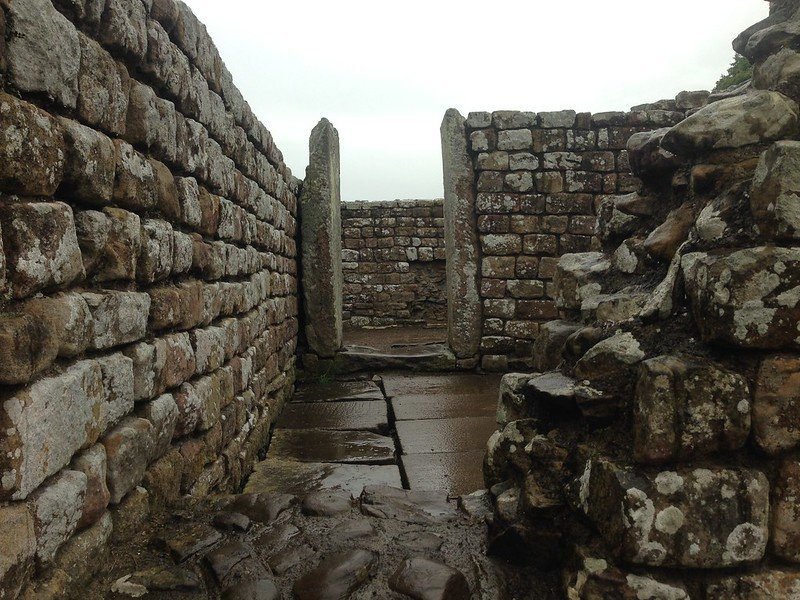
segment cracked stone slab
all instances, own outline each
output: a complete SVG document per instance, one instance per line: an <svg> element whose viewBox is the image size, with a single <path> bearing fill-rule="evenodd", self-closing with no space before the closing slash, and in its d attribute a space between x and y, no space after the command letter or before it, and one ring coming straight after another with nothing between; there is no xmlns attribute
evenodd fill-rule
<svg viewBox="0 0 800 600"><path fill-rule="evenodd" d="M395 445L391 437L364 431L340 431L316 429L277 429L274 434L270 445L269 456L275 458L308 462L379 464L388 464L395 462Z"/></svg>
<svg viewBox="0 0 800 600"><path fill-rule="evenodd" d="M304 429L361 430L379 431L388 429L387 407L385 403L369 401L342 401L344 402L326 403L292 404L287 405L277 424L278 429Z"/></svg>
<svg viewBox="0 0 800 600"><path fill-rule="evenodd" d="M296 494L300 496L324 489L341 489L358 497L365 485L382 485L402 487L399 468L394 465L360 465L329 463L318 463L300 462L270 457L257 464L245 487L245 493L264 492L282 492Z"/></svg>

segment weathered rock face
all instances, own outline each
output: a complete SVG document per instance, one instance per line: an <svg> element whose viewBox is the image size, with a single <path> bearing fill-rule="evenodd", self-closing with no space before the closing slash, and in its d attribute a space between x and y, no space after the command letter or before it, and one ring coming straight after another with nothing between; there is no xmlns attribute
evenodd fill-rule
<svg viewBox="0 0 800 600"><path fill-rule="evenodd" d="M310 350L322 357L331 358L342 345L342 295L343 291L339 165L339 148L338 131L324 118L312 132L310 142L310 161L300 201L302 217L301 222L304 304L306 319L306 336Z"/></svg>
<svg viewBox="0 0 800 600"><path fill-rule="evenodd" d="M661 146L668 151L680 157L692 157L712 150L740 148L747 145L766 142L791 137L795 134L798 126L798 108L796 102L779 93L763 90L712 103L700 110L677 125L664 135Z"/></svg>
<svg viewBox="0 0 800 600"><path fill-rule="evenodd" d="M770 355L765 358L758 373L753 403L753 424L755 441L762 450L771 455L775 455L800 445L800 432L796 426L800 407L800 358L794 355Z"/></svg>
<svg viewBox="0 0 800 600"><path fill-rule="evenodd" d="M642 180L640 189L611 189L593 201L596 224L594 245L564 256L560 236L549 257L561 257L552 285L545 289L557 299L560 320L540 325L533 356L537 371L508 374L498 404L499 429L488 442L485 464L486 485L491 485L490 548L507 556L542 557L558 550L567 598L745 598L800 597L798 514L798 353L800 336L798 238L797 127L800 95L800 6L796 0L770 2L771 17L744 32L733 45L754 63L754 80L718 94L683 92L673 99L633 108L633 113L594 114L581 137L588 144L595 123L612 131L640 119L650 123L648 130L626 129L626 167ZM556 154L558 131L527 140L525 112L489 123L477 112L471 141L478 154L476 189L494 198L495 218L484 222L488 249L507 262L525 252L515 247L511 219L519 176L510 181L496 175L511 167L511 153L530 145L532 158L551 172L564 168L563 181L546 174L537 192L548 195L541 223L557 186L579 180L579 148ZM545 447L562 449L561 460L541 461ZM486 284L502 316L500 286ZM493 278L502 272L499 262L489 264Z"/></svg>
<svg viewBox="0 0 800 600"><path fill-rule="evenodd" d="M746 443L750 429L750 394L746 380L740 375L721 369L714 364L684 357L663 356L644 361L639 368L634 410L634 456L638 462L655 464L678 461L714 453L739 449Z"/></svg>
<svg viewBox="0 0 800 600"><path fill-rule="evenodd" d="M753 184L750 195L750 204L753 215L760 232L766 239L791 240L800 238L800 174L800 143L785 141L776 143L762 155L754 176Z"/></svg>
<svg viewBox="0 0 800 600"><path fill-rule="evenodd" d="M601 461L590 461L579 479L579 499L582 508L623 562L640 565L715 568L757 562L764 556L768 537L769 483L761 472L749 470L734 470L682 469L651 474Z"/></svg>
<svg viewBox="0 0 800 600"><path fill-rule="evenodd" d="M693 252L682 257L682 267L686 289L697 324L705 340L722 342L743 348L780 349L800 349L800 334L796 326L800 318L800 251L792 248L759 247L755 248L709 254Z"/></svg>

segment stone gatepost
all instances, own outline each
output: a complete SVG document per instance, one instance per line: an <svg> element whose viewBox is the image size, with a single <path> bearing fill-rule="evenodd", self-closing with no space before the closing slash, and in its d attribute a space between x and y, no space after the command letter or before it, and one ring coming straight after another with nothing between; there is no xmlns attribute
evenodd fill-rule
<svg viewBox="0 0 800 600"><path fill-rule="evenodd" d="M467 141L464 117L456 109L450 109L446 112L441 128L444 183L444 204L448 313L448 333L450 348L459 359L473 358L478 354L482 332L482 308L479 293L478 273L479 245L475 204L474 177L473 166L467 150Z"/></svg>
<svg viewBox="0 0 800 600"><path fill-rule="evenodd" d="M310 351L322 358L332 358L342 346L342 291L343 285L342 262L340 190L340 157L338 132L328 120L323 118L312 131L309 144L310 157L300 200L302 279L306 340Z"/></svg>

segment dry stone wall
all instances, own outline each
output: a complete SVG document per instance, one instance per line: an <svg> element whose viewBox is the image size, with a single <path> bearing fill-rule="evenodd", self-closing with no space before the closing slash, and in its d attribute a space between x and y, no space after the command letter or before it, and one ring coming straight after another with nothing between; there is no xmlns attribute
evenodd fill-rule
<svg viewBox="0 0 800 600"><path fill-rule="evenodd" d="M382 326L445 326L447 317L443 200L402 200L390 202L342 202L342 256L344 276L344 320L349 327Z"/></svg>
<svg viewBox="0 0 800 600"><path fill-rule="evenodd" d="M204 27L181 1L167 0L17 0L0 2L0 201L2 314L0 328L0 598L15 598L35 575L44 571L79 586L77 564L91 566L107 537L129 535L150 506L184 495L236 489L267 439L270 424L293 385L297 334L296 227L298 186L271 137L242 98Z"/></svg>
<svg viewBox="0 0 800 600"><path fill-rule="evenodd" d="M497 417L501 429L489 440L485 471L494 506L489 545L493 552L522 554L562 569L565 598L638 597L754 600L800 597L800 475L798 421L800 369L800 178L800 89L798 85L800 2L772 2L771 17L745 31L733 45L755 65L753 82L703 99L703 106L673 126L632 134L626 145L631 166L644 185L639 192L608 196L598 211L598 249L563 255L555 268L554 292L560 319L542 325L534 349L535 372L508 374L503 377Z"/></svg>
<svg viewBox="0 0 800 600"><path fill-rule="evenodd" d="M515 111L473 112L466 119L467 148L474 167L475 208L479 238L479 290L483 313L480 351L482 368L489 370L506 370L511 366L530 365L533 344L538 335L540 325L558 316L552 278L560 256L600 248L596 234L597 216L606 196L640 191L641 182L631 171L626 144L633 133L674 125L683 119L688 111L701 105L707 93L684 93L676 99L634 107L630 112L580 113L570 110L540 113Z"/></svg>

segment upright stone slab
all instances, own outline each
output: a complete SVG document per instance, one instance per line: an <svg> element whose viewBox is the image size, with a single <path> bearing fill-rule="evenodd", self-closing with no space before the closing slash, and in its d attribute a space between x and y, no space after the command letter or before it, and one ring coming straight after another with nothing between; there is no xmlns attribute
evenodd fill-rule
<svg viewBox="0 0 800 600"><path fill-rule="evenodd" d="M458 358L468 358L478 354L480 344L482 315L478 284L478 264L479 260L473 166L467 150L467 141L464 118L456 109L450 109L446 112L441 128L444 184L444 199L449 345Z"/></svg>
<svg viewBox="0 0 800 600"><path fill-rule="evenodd" d="M309 350L322 357L333 357L342 344L342 289L343 285L342 264L340 194L340 161L338 132L327 119L323 119L312 131L310 139L310 158L300 199L301 209L302 277L306 336Z"/></svg>

